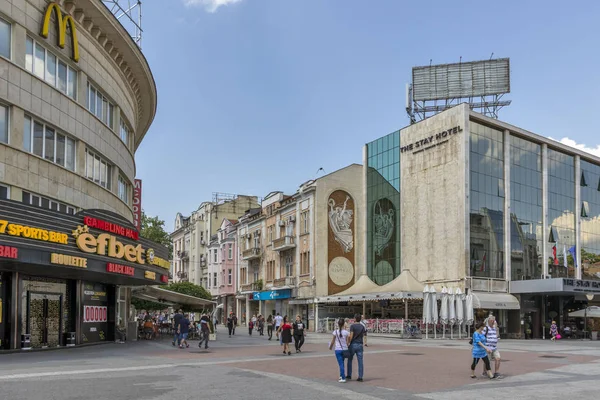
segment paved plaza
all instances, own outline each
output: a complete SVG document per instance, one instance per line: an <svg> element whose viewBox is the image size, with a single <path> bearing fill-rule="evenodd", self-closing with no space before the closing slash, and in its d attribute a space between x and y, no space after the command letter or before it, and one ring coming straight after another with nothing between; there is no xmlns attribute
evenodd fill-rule
<svg viewBox="0 0 600 400"><path fill-rule="evenodd" d="M485 397L519 399L563 399L569 397L596 398L600 390L600 342L580 341L501 341L503 379L491 380L481 377L475 380L469 377L470 347L466 340L404 340L382 337L371 337L365 355L365 382L350 381L344 384L337 383L338 371L334 354L327 349L329 334L309 334L301 354L284 355L277 341L267 341L265 337L243 335L246 330L240 329L234 338L221 334L208 350L199 349L193 340L189 349L175 349L168 340L131 342L124 344L108 344L74 349L0 355L0 399L23 400L55 400L188 399L262 399L272 397L292 400L323 399L470 399Z"/></svg>

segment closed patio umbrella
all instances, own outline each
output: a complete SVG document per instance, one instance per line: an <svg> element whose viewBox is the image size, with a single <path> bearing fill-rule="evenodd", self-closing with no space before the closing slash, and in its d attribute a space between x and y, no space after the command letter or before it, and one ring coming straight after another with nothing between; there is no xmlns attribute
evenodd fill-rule
<svg viewBox="0 0 600 400"><path fill-rule="evenodd" d="M464 321L464 295L460 289L456 288L455 294L456 316L456 322L458 326L459 338L460 340L461 336L462 325Z"/></svg>
<svg viewBox="0 0 600 400"><path fill-rule="evenodd" d="M465 323L469 328L469 336L470 334L470 326L472 325L474 321L473 300L473 295L470 293L465 296Z"/></svg>
<svg viewBox="0 0 600 400"><path fill-rule="evenodd" d="M437 333L436 326L438 322L438 312L437 293L435 287L431 284L429 289L431 297L431 322L434 326L434 338L437 338Z"/></svg>
<svg viewBox="0 0 600 400"><path fill-rule="evenodd" d="M441 299L440 320L441 324L442 322L443 328L443 338L445 338L445 328L448 322L448 289L445 287L443 287L441 293Z"/></svg>
<svg viewBox="0 0 600 400"><path fill-rule="evenodd" d="M427 339L428 338L428 334L427 325L430 323L431 319L431 303L430 305L431 298L428 285L425 285L424 289L423 290L423 323L425 324L426 338Z"/></svg>
<svg viewBox="0 0 600 400"><path fill-rule="evenodd" d="M451 331L451 339L453 339L453 327L456 322L455 298L455 294L454 289L449 289L448 292L448 297L449 319L449 323Z"/></svg>

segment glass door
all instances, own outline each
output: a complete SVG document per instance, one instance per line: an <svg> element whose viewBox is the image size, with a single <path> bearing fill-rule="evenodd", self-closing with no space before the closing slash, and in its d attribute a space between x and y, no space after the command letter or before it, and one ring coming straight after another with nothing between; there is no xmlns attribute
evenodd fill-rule
<svg viewBox="0 0 600 400"><path fill-rule="evenodd" d="M28 327L27 331L31 334L31 346L35 348L46 347L56 347L60 345L61 322L62 306L62 295L58 294L29 292L28 301L28 314L27 319Z"/></svg>

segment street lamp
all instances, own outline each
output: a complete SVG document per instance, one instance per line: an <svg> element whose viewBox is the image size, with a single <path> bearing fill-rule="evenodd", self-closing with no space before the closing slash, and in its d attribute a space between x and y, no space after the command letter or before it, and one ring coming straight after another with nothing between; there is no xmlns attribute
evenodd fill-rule
<svg viewBox="0 0 600 400"><path fill-rule="evenodd" d="M584 337L587 336L587 312L588 306L586 303L586 307L584 313ZM586 294L586 297L588 301L592 301L594 298L594 294Z"/></svg>

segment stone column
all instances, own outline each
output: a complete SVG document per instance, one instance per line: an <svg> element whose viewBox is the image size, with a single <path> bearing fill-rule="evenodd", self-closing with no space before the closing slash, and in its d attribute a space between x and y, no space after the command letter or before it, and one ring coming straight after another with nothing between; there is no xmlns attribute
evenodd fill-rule
<svg viewBox="0 0 600 400"><path fill-rule="evenodd" d="M246 312L245 310L246 318L245 317L246 327L250 318L251 320L250 304L249 295L246 295Z"/></svg>

